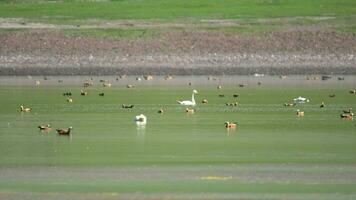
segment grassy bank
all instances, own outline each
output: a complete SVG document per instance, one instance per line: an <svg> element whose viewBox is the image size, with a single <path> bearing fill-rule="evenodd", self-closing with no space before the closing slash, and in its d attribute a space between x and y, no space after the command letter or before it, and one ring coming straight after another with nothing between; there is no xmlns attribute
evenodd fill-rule
<svg viewBox="0 0 356 200"><path fill-rule="evenodd" d="M289 0L257 0L247 1L241 0L237 1L233 0L220 1L214 0L181 1L147 0L147 1L133 0L129 1L92 2L78 1L66 1L62 2L48 1L25 1L22 3L7 3L12 1L4 1L0 2L0 17L17 17L39 19L51 18L60 20L85 19L97 18L102 19L173 19L185 18L206 19L228 19L251 18L264 18L285 17L308 16L344 16L356 14L356 2L351 0L316 0L312 1L304 0L295 1Z"/></svg>
<svg viewBox="0 0 356 200"><path fill-rule="evenodd" d="M120 1L35 1L0 1L0 17L5 19L4 23L0 28L0 35L9 32L24 32L35 29L47 30L52 29L59 30L66 29L62 32L68 35L77 35L101 37L129 37L133 38L148 37L153 37L165 32L196 31L205 31L231 34L252 33L257 33L283 30L298 27L306 28L310 27L328 31L336 31L346 33L355 33L356 9L356 3L351 0L317 0L313 1L303 0L296 1L288 0L254 0L250 1L240 0L236 1L232 0L222 1L213 0L183 1L174 1L154 0L142 1L138 0Z"/></svg>

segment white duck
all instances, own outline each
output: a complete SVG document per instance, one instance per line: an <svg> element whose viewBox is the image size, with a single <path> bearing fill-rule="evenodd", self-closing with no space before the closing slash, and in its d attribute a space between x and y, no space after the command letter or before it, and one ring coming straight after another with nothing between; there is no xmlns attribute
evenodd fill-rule
<svg viewBox="0 0 356 200"><path fill-rule="evenodd" d="M136 116L134 120L135 121L137 125L145 125L147 122L147 117L145 115L141 114L137 116Z"/></svg>
<svg viewBox="0 0 356 200"><path fill-rule="evenodd" d="M179 104L187 106L195 106L196 104L194 97L194 95L198 93L197 90L193 90L192 96L192 100L191 101L187 100L183 101L177 101Z"/></svg>

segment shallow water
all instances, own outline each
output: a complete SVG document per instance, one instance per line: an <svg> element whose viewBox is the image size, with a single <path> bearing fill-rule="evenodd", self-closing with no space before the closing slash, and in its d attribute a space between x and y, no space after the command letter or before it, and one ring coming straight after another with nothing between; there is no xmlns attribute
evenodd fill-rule
<svg viewBox="0 0 356 200"><path fill-rule="evenodd" d="M342 110L350 107L356 110L356 95L350 94L349 90L356 87L354 76L346 76L343 82L334 78L326 81L318 80L306 81L304 77L299 76L282 79L278 77L225 77L209 80L205 77L175 77L167 82L158 76L152 81L136 81L134 77L116 81L116 77L111 77L94 77L95 86L85 89L89 92L87 96L80 96L83 81L91 77L48 77L38 86L34 86L34 81L42 77L34 77L30 79L22 77L1 77L0 95L0 189L2 197L11 191L22 198L21 194L28 192L35 192L33 199L37 198L36 192L50 194L69 192L79 195L78 200L87 192L100 193L130 193L151 194L161 193L191 195L208 194L219 194L217 198L228 197L243 194L261 199L266 194L285 199L298 197L302 194L315 194L317 198L310 197L310 199L323 199L328 193L339 194L338 198L349 198L346 194L355 195L356 131L356 123L352 120L342 120L339 116ZM59 137L54 130L49 133L39 132L37 125L51 123L53 128L66 128L73 125L73 133L71 137ZM177 104L175 100L187 100L191 97L193 87L198 90L196 111L193 115L184 112L185 107ZM292 107L283 107L284 103L298 96L309 97L310 102ZM149 117L146 126L137 126L133 118L142 113ZM238 122L238 129L225 129L224 121ZM62 93L72 91L74 103L68 103ZM34 110L29 113L19 112L19 104L30 107ZM100 79L111 81L113 85L110 89L101 86ZM307 114L302 119L295 115L296 109L302 109ZM123 109L120 104L135 104L133 109ZM239 101L239 106L226 106L225 103ZM126 88L125 84L137 84L135 88ZM208 99L209 103L205 105L200 103L202 99ZM162 114L156 113L161 107L166 111ZM321 101L325 102L326 108L319 107ZM248 84L244 87L237 87L241 82ZM99 96L99 92L106 92L104 97ZM239 94L239 98L234 98L232 94ZM217 85L222 85L222 89L217 89ZM262 79L262 85L256 85ZM333 99L328 96L335 93ZM64 83L58 83L59 78ZM108 196L99 196L104 199Z"/></svg>

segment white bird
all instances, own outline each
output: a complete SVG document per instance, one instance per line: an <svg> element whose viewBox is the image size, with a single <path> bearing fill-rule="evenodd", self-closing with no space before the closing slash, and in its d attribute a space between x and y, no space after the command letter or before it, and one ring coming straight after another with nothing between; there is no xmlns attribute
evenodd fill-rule
<svg viewBox="0 0 356 200"><path fill-rule="evenodd" d="M192 100L191 101L187 100L183 101L177 101L179 104L189 106L195 106L196 104L194 97L194 95L198 93L197 90L193 90L192 96Z"/></svg>
<svg viewBox="0 0 356 200"><path fill-rule="evenodd" d="M141 114L137 116L136 116L134 120L135 121L137 125L145 125L147 122L147 117L145 115Z"/></svg>
<svg viewBox="0 0 356 200"><path fill-rule="evenodd" d="M294 103L302 103L309 102L309 99L299 96L298 98L293 99Z"/></svg>

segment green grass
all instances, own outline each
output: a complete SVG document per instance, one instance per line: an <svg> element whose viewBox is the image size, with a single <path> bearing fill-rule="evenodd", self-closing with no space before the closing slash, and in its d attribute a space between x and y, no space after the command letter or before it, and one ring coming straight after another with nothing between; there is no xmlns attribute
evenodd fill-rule
<svg viewBox="0 0 356 200"><path fill-rule="evenodd" d="M253 0L249 1L245 0L227 0L223 1L211 0L201 0L191 1L187 0L179 1L174 0L170 1L158 0L128 0L126 1L96 2L70 1L61 2L41 1L29 1L12 4L7 1L0 2L0 17L12 17L35 18L39 19L44 18L55 18L63 20L70 19L90 19L94 18L103 19L176 19L185 18L208 19L228 19L251 18L266 18L283 17L306 16L339 16L354 15L356 12L356 2L352 0L313 0L315 1L301 0L296 1L290 0Z"/></svg>
<svg viewBox="0 0 356 200"><path fill-rule="evenodd" d="M45 23L61 25L92 25L96 23L104 24L108 21L115 20L141 20L148 21L154 24L155 28L140 27L142 24L135 28L128 26L106 28L80 29L72 28L68 30L63 30L69 35L87 35L101 37L130 37L137 38L141 37L150 38L156 36L161 32L169 31L190 30L216 31L233 34L242 33L251 33L268 32L274 30L286 29L297 26L312 27L319 27L325 30L330 30L344 32L354 32L356 13L356 2L352 0L300 0L296 1L290 0L227 0L223 1L213 0L199 0L193 1L185 0L181 1L173 0L168 1L162 0L149 0L91 1L54 1L38 0L24 1L20 0L16 1L0 1L0 17L5 18L23 18L26 22ZM200 21L208 19L229 19L238 20L238 24L223 26ZM177 28L169 24L171 22L187 23L185 27ZM0 30L0 32L9 32L6 30ZM164 23L166 26L159 26ZM13 31L23 31L14 29Z"/></svg>
<svg viewBox="0 0 356 200"><path fill-rule="evenodd" d="M217 194L216 199L225 195L240 196L246 195L251 199L265 199L269 194L285 199L305 196L309 199L325 199L326 195L331 195L329 199L347 199L355 195L356 182L352 178L356 173L356 126L354 121L340 119L339 115L343 109L350 107L356 109L356 97L340 86L323 88L283 87L266 86L241 88L234 86L226 86L221 90L207 86L195 86L199 93L196 97L199 103L202 99L209 99L208 105L198 104L196 113L191 115L185 113L183 107L174 102L178 99L189 99L192 90L183 87L141 86L130 90L116 84L111 88L94 87L88 89L89 96L79 96L80 86L44 86L39 87L25 86L0 86L0 171L3 175L0 181L0 197L8 192L16 194L30 193L56 194L63 193L83 195L88 192L101 194L104 199L106 193L120 194L125 193L187 195ZM37 126L49 123L55 128L74 126L72 139L57 136L55 132L46 134L38 131ZM283 103L300 95L310 98L310 103L292 108L283 107ZM133 117L143 112L149 118L145 129L135 127ZM223 125L225 121L237 121L239 125L238 129L228 131ZM227 107L223 103L234 101L232 94L240 94L238 107ZM73 92L74 103L68 104L62 93L69 90ZM219 176L232 177L232 180L202 180L206 176ZM18 108L22 104L33 108L32 113L21 113ZM307 115L303 118L296 117L295 112L297 108L303 109ZM122 109L120 104L135 104L134 109ZM156 112L162 107L167 111L162 115ZM321 101L326 102L326 108L318 108ZM103 176L108 171L112 171L112 177ZM97 93L105 91L105 97L99 97ZM332 93L336 94L335 98L327 97ZM225 94L225 98L217 97L221 93ZM134 173L143 173L141 176Z"/></svg>

